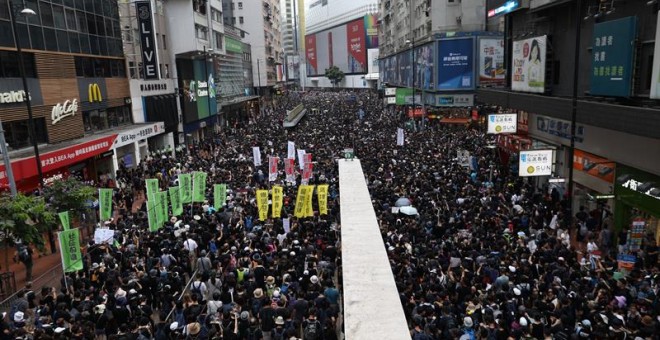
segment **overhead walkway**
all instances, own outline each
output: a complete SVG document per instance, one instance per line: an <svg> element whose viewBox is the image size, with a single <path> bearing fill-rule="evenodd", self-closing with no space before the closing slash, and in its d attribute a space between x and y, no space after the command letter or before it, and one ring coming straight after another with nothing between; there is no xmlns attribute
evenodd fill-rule
<svg viewBox="0 0 660 340"><path fill-rule="evenodd" d="M365 180L359 159L348 160L340 159L339 164L339 171L342 252L343 271L344 313L345 339L350 340L374 339L385 340L394 340L411 339L395 282Z"/></svg>

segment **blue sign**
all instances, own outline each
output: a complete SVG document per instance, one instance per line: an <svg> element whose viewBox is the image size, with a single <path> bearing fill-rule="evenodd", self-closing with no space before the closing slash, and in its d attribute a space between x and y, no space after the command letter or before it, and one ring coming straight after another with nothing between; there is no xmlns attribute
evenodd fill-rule
<svg viewBox="0 0 660 340"><path fill-rule="evenodd" d="M474 79L474 42L473 38L463 38L461 39L456 39L438 40L438 47L437 90L470 90L475 88Z"/></svg>
<svg viewBox="0 0 660 340"><path fill-rule="evenodd" d="M637 17L628 17L620 19L595 24L592 42L592 66L590 94L595 95L622 97L629 97L631 93L631 85L633 69L633 57L637 32Z"/></svg>
<svg viewBox="0 0 660 340"><path fill-rule="evenodd" d="M520 1L516 0L508 0L510 1L502 0L488 0L488 5L487 17L490 18L500 15L509 13L520 8Z"/></svg>

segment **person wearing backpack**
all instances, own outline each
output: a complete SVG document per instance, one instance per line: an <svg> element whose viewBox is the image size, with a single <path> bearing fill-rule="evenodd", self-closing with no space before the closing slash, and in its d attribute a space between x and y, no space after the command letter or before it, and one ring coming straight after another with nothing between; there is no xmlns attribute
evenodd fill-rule
<svg viewBox="0 0 660 340"><path fill-rule="evenodd" d="M33 252L29 245L25 244L21 243L17 243L15 257L15 262L21 261L25 265L26 271L26 282L32 281L32 271L34 262L32 258Z"/></svg>
<svg viewBox="0 0 660 340"><path fill-rule="evenodd" d="M321 322L316 318L316 311L313 307L312 309L310 309L308 318L303 322L303 340L320 340L323 332Z"/></svg>

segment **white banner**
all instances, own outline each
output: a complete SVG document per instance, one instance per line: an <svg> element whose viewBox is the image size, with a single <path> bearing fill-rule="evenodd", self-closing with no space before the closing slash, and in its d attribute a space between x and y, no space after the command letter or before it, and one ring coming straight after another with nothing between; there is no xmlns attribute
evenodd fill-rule
<svg viewBox="0 0 660 340"><path fill-rule="evenodd" d="M654 50L654 56L652 68L650 99L660 99L660 43L656 43ZM660 12L659 10L658 15L656 30L656 39L660 39Z"/></svg>
<svg viewBox="0 0 660 340"><path fill-rule="evenodd" d="M162 122L157 122L146 125L141 126L132 129L118 134L114 144L111 148L116 149L123 146L128 145L140 140L145 140L149 138L165 132L165 124Z"/></svg>
<svg viewBox="0 0 660 340"><path fill-rule="evenodd" d="M297 151L298 155L298 159L299 165L300 170L304 170L304 165L305 161L304 160L304 156L306 153L306 151L301 149L298 149Z"/></svg>
<svg viewBox="0 0 660 340"><path fill-rule="evenodd" d="M403 146L404 144L404 131L402 128L398 128L397 131L397 146Z"/></svg>
<svg viewBox="0 0 660 340"><path fill-rule="evenodd" d="M396 94L396 88L385 88L385 96L395 96Z"/></svg>
<svg viewBox="0 0 660 340"><path fill-rule="evenodd" d="M525 151L520 151L519 158L519 176L523 177L536 176L548 176L552 174L553 158L553 150L529 150Z"/></svg>
<svg viewBox="0 0 660 340"><path fill-rule="evenodd" d="M517 133L517 114L494 114L488 115L488 122L487 133L490 134L513 133Z"/></svg>
<svg viewBox="0 0 660 340"><path fill-rule="evenodd" d="M481 86L496 85L504 85L506 82L506 72L504 64L504 39L500 38L481 38L479 41L479 83Z"/></svg>
<svg viewBox="0 0 660 340"><path fill-rule="evenodd" d="M385 104L387 105L391 105L396 104L396 97L386 97L385 100Z"/></svg>
<svg viewBox="0 0 660 340"><path fill-rule="evenodd" d="M516 41L513 42L512 62L512 90L526 92L543 93L545 90L545 73L546 51L547 36L542 36Z"/></svg>
<svg viewBox="0 0 660 340"><path fill-rule="evenodd" d="M94 233L94 240L95 244L109 243L113 240L114 236L114 230L108 229L96 229Z"/></svg>
<svg viewBox="0 0 660 340"><path fill-rule="evenodd" d="M295 159L296 154L295 149L295 143L292 141L288 141L288 147L287 154L287 158L291 159Z"/></svg>
<svg viewBox="0 0 660 340"><path fill-rule="evenodd" d="M470 156L470 152L466 150L458 150L457 153L458 162L462 167L469 168L470 164L469 165Z"/></svg>
<svg viewBox="0 0 660 340"><path fill-rule="evenodd" d="M258 147L253 147L253 158L254 166L256 167L261 165L261 155L260 148Z"/></svg>
<svg viewBox="0 0 660 340"><path fill-rule="evenodd" d="M378 63L379 59L379 50L380 49L377 48L373 49L369 49L367 50L368 70L368 74L372 74L379 73L379 67Z"/></svg>
<svg viewBox="0 0 660 340"><path fill-rule="evenodd" d="M285 234L288 234L290 231L290 222L289 218L283 218L282 223L283 221L283 228L285 232Z"/></svg>

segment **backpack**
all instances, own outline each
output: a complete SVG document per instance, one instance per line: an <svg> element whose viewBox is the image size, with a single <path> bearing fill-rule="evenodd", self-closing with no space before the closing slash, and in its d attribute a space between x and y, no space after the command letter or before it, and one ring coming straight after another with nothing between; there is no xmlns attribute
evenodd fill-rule
<svg viewBox="0 0 660 340"><path fill-rule="evenodd" d="M246 340L255 340L262 339L263 337L263 333L259 326L255 328L251 327L247 329Z"/></svg>
<svg viewBox="0 0 660 340"><path fill-rule="evenodd" d="M191 285L191 293L198 296L198 301L203 301L203 298L201 290L201 282L196 285L194 281Z"/></svg>
<svg viewBox="0 0 660 340"><path fill-rule="evenodd" d="M23 245L19 247L18 252L18 257L20 261L25 263L26 262L30 259L30 257L27 246Z"/></svg>
<svg viewBox="0 0 660 340"><path fill-rule="evenodd" d="M271 336L272 340L285 340L285 334L286 330L284 328L280 329L277 328L273 329L272 334Z"/></svg>
<svg viewBox="0 0 660 340"><path fill-rule="evenodd" d="M469 336L469 339L472 340L476 340L475 331L476 330L469 328L471 329L464 329L464 333L462 334Z"/></svg>
<svg viewBox="0 0 660 340"><path fill-rule="evenodd" d="M313 320L315 321L308 321L308 322L303 332L303 338L306 340L315 340L320 339L321 333L321 326L319 321L317 320Z"/></svg>

